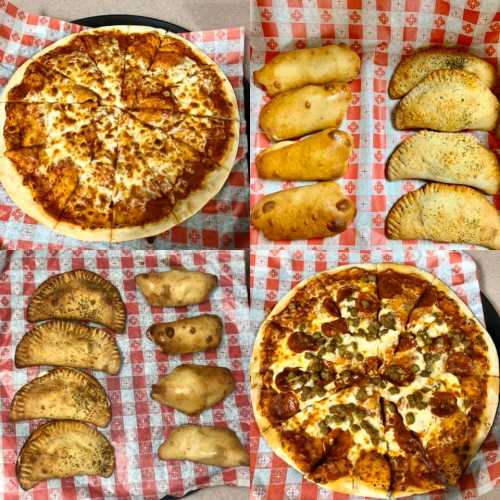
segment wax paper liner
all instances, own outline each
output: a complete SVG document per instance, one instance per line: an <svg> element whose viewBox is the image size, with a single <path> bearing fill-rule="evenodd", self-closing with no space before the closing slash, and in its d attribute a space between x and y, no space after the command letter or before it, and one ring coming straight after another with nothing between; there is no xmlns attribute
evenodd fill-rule
<svg viewBox="0 0 500 500"><path fill-rule="evenodd" d="M401 57L422 46L443 45L459 46L478 55L496 66L500 53L498 45L500 33L500 8L497 0L462 0L451 2L439 0L253 0L253 23L251 35L251 69L256 70L280 52L310 46L319 46L331 43L346 43L362 57L361 75L352 84L353 101L340 128L353 134L355 144L347 172L338 182L348 197L356 203L358 213L353 223L337 237L297 242L269 242L256 228L251 228L250 238L251 244L298 248L305 245L347 248L372 248L376 246L397 250L408 249L464 249L472 246L455 244L439 244L428 241L409 241L389 240L384 235L385 218L390 208L400 196L421 186L424 182L411 180L390 182L385 179L385 163L390 154L403 138L412 134L395 130L391 121L391 114L398 101L389 99L387 92L388 83ZM255 166L255 155L268 146L269 141L258 127L259 111L268 99L262 90L252 83L250 124L251 140L250 206L254 205L263 195L306 183L273 181L258 178ZM498 152L500 141L490 133L474 133L482 142ZM500 196L495 196L496 206L500 208Z"/></svg>
<svg viewBox="0 0 500 500"><path fill-rule="evenodd" d="M252 250L250 258L250 280L252 309L251 320L252 332L256 333L261 323L279 299L304 278L339 265L363 262L399 262L417 266L434 274L448 285L465 301L476 316L484 323L475 263L469 255L460 251L430 250L356 250L272 249L260 249ZM302 475L275 455L259 432L253 420L250 429L251 471L252 471L250 500L279 500L352 499L348 495L330 492L304 479ZM450 488L443 494L418 495L418 499L427 500L472 498L492 490L500 480L500 412L497 412L495 422L479 453L475 457L457 487Z"/></svg>
<svg viewBox="0 0 500 500"><path fill-rule="evenodd" d="M42 248L48 245L52 248L84 247L91 248L125 248L148 249L189 248L193 249L212 248L246 248L248 244L248 188L246 152L247 148L246 127L244 119L243 84L244 28L237 27L186 33L182 34L217 62L229 79L235 91L240 111L240 140L237 161L224 187L200 212L176 227L154 238L137 240L121 243L82 242L73 238L63 236L38 223L15 206L4 190L0 187L0 244L10 249L27 249ZM17 67L44 47L55 41L85 28L65 21L24 12L13 4L2 0L0 4L0 91Z"/></svg>
<svg viewBox="0 0 500 500"><path fill-rule="evenodd" d="M186 461L160 461L156 451L175 426L186 423L224 426L233 429L247 447L250 415L248 388L245 372L252 340L248 324L248 302L243 251L110 251L82 250L54 251L46 250L7 253L3 251L0 256L4 263L0 270L0 497L9 500L20 498L82 499L115 498L158 499L167 494L181 495L192 489L218 485L249 486L249 468L243 467L222 469ZM115 376L93 371L105 389L112 404L112 420L108 427L100 430L111 442L116 452L116 470L110 478L84 476L43 482L25 494L19 486L15 474L16 457L23 443L40 421L13 423L9 421L9 407L14 394L24 384L49 367L16 369L14 365L15 346L30 326L25 319L26 308L30 297L37 286L50 276L66 271L82 268L96 272L117 286L126 305L128 315L126 331L116 337L123 359L121 371ZM194 417L189 417L171 408L161 406L150 398L151 386L162 376L180 364L187 362L223 366L231 369L236 381L236 390L222 402ZM210 297L210 301L200 305L181 308L151 308L135 286L134 276L140 272L161 271L179 266L209 272L218 276L219 284ZM154 322L167 321L211 311L220 316L224 324L223 340L217 349L203 353L176 355L165 355L146 336L146 329Z"/></svg>

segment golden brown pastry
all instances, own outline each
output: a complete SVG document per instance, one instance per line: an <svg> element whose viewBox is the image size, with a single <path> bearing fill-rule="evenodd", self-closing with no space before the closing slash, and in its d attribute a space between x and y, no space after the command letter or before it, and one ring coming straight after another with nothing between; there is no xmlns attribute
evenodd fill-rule
<svg viewBox="0 0 500 500"><path fill-rule="evenodd" d="M400 129L410 129L425 128L439 131L452 132L469 129L490 131L495 128L498 117L499 103L495 96L481 81L476 75L462 70L452 69L444 69L433 72L422 80L399 102L395 112L395 128Z"/></svg>
<svg viewBox="0 0 500 500"><path fill-rule="evenodd" d="M387 174L389 180L406 179L422 179L453 184L459 184L471 186L490 194L496 194L500 188L500 167L496 155L487 148L480 144L474 136L462 133L445 133L429 131L420 131L402 142L393 153L388 163Z"/></svg>
<svg viewBox="0 0 500 500"><path fill-rule="evenodd" d="M102 386L94 377L84 372L70 368L55 368L46 374L38 377L23 386L15 395L11 405L10 416L11 421L29 420L42 418L62 420L67 419L84 421L102 427L107 427L111 418L111 410L110 403Z"/></svg>
<svg viewBox="0 0 500 500"><path fill-rule="evenodd" d="M298 89L288 91L276 96L261 109L259 120L260 126L269 138L275 140L281 140L299 137L317 131L332 127L337 128L344 118L352 98L350 86L345 83L329 83L322 85L308 85Z"/></svg>
<svg viewBox="0 0 500 500"><path fill-rule="evenodd" d="M348 160L352 151L353 139L351 134L332 128L321 131L296 142L290 141L284 141L273 145L256 156L256 165L259 176L268 179L295 180L333 180L343 176L348 166Z"/></svg>
<svg viewBox="0 0 500 500"><path fill-rule="evenodd" d="M163 272L138 274L135 278L137 285L150 305L162 307L178 307L203 303L208 300L210 293L217 285L217 277L212 274L202 272L183 270L180 269Z"/></svg>
<svg viewBox="0 0 500 500"><path fill-rule="evenodd" d="M221 401L235 389L235 382L230 369L209 365L182 364L160 379L152 388L151 397L160 403L174 408L188 415L195 415L199 413Z"/></svg>
<svg viewBox="0 0 500 500"><path fill-rule="evenodd" d="M221 320L218 316L211 314L205 314L175 321L154 324L150 326L147 332L148 337L156 343L164 353L169 354L200 352L216 348L220 343L222 336L223 325Z"/></svg>
<svg viewBox="0 0 500 500"><path fill-rule="evenodd" d="M253 208L251 216L252 225L264 232L265 237L271 240L284 240L307 239L334 236L340 233L346 229L355 216L356 209L353 203L343 194L341 189L334 181L330 181L278 192L264 196Z"/></svg>
<svg viewBox="0 0 500 500"><path fill-rule="evenodd" d="M316 48L309 48L290 51L277 55L273 60L254 72L254 81L262 87L268 95L273 96L279 93L309 84L323 84L331 81L342 82L348 82L354 80L359 74L361 63L359 56L351 49L344 44L338 45L328 45Z"/></svg>
<svg viewBox="0 0 500 500"><path fill-rule="evenodd" d="M113 335L102 329L92 328L79 322L59 320L51 320L36 326L30 331L25 334L17 346L15 356L15 364L17 368L42 365L64 366L78 368L88 368L114 374L119 372L121 365L121 358L119 349Z"/></svg>
<svg viewBox="0 0 500 500"><path fill-rule="evenodd" d="M242 445L235 432L227 428L186 424L175 428L164 443L159 448L159 458L163 460L188 460L200 463L222 467L228 467L245 466L249 464L249 453Z"/></svg>
<svg viewBox="0 0 500 500"><path fill-rule="evenodd" d="M74 270L60 274L51 277L41 284L35 291L28 306L27 317L28 321L33 322L51 319L65 319L95 322L107 327L116 332L122 332L125 326L126 316L126 309L119 292L115 286L97 274L86 270Z"/></svg>
<svg viewBox="0 0 500 500"><path fill-rule="evenodd" d="M16 473L19 483L24 490L29 490L40 482L54 478L62 478L83 475L96 475L108 478L113 473L115 465L114 449L105 436L88 425L77 421L59 421L57 422L50 422L37 428L30 436L23 446L19 454L16 466Z"/></svg>
<svg viewBox="0 0 500 500"><path fill-rule="evenodd" d="M500 249L500 219L495 208L484 195L470 187L431 183L419 189L409 193L400 198L391 209L386 219L386 231L389 238L406 240L411 239L427 239L439 242L467 243L481 245L493 249Z"/></svg>
<svg viewBox="0 0 500 500"><path fill-rule="evenodd" d="M391 98L401 98L417 85L420 81L433 72L440 69L460 69L474 74L480 79L484 86L489 88L493 87L496 80L496 73L494 68L491 64L472 54L466 53L454 48L440 47L431 47L419 51L401 61L395 71L390 82L389 89L389 94Z"/></svg>

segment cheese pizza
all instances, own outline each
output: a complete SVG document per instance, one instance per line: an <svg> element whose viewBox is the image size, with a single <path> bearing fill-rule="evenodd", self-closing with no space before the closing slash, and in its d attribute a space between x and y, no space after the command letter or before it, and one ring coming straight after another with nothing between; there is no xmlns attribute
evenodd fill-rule
<svg viewBox="0 0 500 500"><path fill-rule="evenodd" d="M49 46L22 65L13 75L0 98L0 179L9 196L24 212L57 232L83 240L102 241L122 241L155 235L167 230L199 211L223 186L235 161L239 139L239 115L234 91L221 69L207 56L184 38L161 30L134 26L117 26L90 30L69 36Z"/></svg>
<svg viewBox="0 0 500 500"><path fill-rule="evenodd" d="M450 485L455 485L487 435L495 417L499 394L499 368L498 355L492 339L466 306L445 284L427 272L411 266L389 263L348 265L320 273L298 284L273 308L257 334L250 368L252 403L258 427L274 452L310 480L326 488L342 493L385 498L443 490Z"/></svg>

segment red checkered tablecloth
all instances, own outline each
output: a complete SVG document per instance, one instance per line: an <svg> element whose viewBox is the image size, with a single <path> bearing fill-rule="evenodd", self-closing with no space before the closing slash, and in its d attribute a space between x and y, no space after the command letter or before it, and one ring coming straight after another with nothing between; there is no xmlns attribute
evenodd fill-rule
<svg viewBox="0 0 500 500"><path fill-rule="evenodd" d="M134 248L138 249L199 248L246 248L248 244L248 188L246 152L247 148L246 127L244 119L243 78L244 28L236 27L216 30L186 33L182 34L195 44L221 66L234 88L240 109L240 143L236 163L224 187L200 212L181 224L155 238L152 242L144 239L119 244L99 243L83 243L86 248ZM81 31L84 27L56 19L24 12L12 3L0 0L0 91L18 66L45 46L70 34ZM0 245L12 249L29 249L42 248L48 245L52 248L81 247L82 241L60 235L37 223L14 205L4 190L0 186Z"/></svg>
<svg viewBox="0 0 500 500"><path fill-rule="evenodd" d="M319 272L341 265L363 262L400 262L416 266L431 272L450 286L468 305L482 322L483 316L475 264L471 257L458 251L432 250L413 251L381 250L321 250L263 249L253 250L250 259L250 283L252 310L251 319L252 332L257 332L262 321L281 297L302 280ZM251 500L307 500L326 499L345 500L352 497L323 489L308 481L299 473L274 454L260 434L256 424L253 420L250 427L251 479ZM473 460L458 487L448 489L446 493L417 496L423 500L454 499L471 498L484 494L500 484L500 410L492 429L479 452Z"/></svg>
<svg viewBox="0 0 500 500"><path fill-rule="evenodd" d="M252 342L249 326L247 289L245 283L244 251L113 251L87 250L47 251L0 252L0 498L11 500L19 498L108 499L125 498L158 499L167 494L181 495L190 490L220 484L249 486L249 469L245 467L223 469L184 461L159 461L157 454L158 448L175 426L186 423L227 426L235 431L243 443L248 447L248 433L251 414L245 373ZM116 471L108 478L82 476L41 483L27 493L23 493L16 480L15 465L17 454L28 436L40 422L22 422L14 424L8 420L10 403L16 391L45 368L15 369L14 360L15 347L29 326L25 319L26 308L31 295L39 284L52 275L79 268L97 272L117 286L126 305L128 317L125 333L115 335L124 361L121 370L116 377L93 371L105 389L112 404L112 421L106 429L100 429L115 447ZM236 390L222 402L205 411L199 416L189 417L171 408L161 406L150 398L151 385L180 363L214 364L230 368L236 380ZM219 276L219 284L212 294L209 302L196 306L162 309L149 306L135 285L134 276L140 272L160 271L179 266L209 272ZM220 316L224 324L223 340L217 350L201 353L165 356L146 336L146 329L150 324L198 314L210 311Z"/></svg>
<svg viewBox="0 0 500 500"><path fill-rule="evenodd" d="M498 45L500 34L500 5L498 0L460 0L451 2L439 0L253 0L253 28L251 34L251 71L259 68L280 52L301 48L342 42L347 44L362 57L361 76L351 83L354 99L340 128L353 134L355 145L349 167L344 177L338 181L345 192L356 204L358 212L353 224L337 237L307 242L308 246L322 246L346 248L372 248L377 246L395 249L449 248L463 249L471 246L438 244L430 242L404 242L386 239L384 232L385 218L392 205L400 196L421 186L421 181L386 181L384 173L386 159L408 133L395 130L391 122L391 114L398 101L389 99L387 92L388 83L396 66L404 55L410 54L417 48L433 44L459 46L476 54L496 65L500 52ZM250 205L254 205L263 195L305 183L272 181L258 178L255 165L255 155L269 145L269 141L258 126L259 111L269 98L251 82L251 156ZM250 243L286 247L301 248L305 242L269 242L259 231L251 227ZM474 133L483 143L498 151L500 143L492 134ZM500 209L500 194L494 200Z"/></svg>

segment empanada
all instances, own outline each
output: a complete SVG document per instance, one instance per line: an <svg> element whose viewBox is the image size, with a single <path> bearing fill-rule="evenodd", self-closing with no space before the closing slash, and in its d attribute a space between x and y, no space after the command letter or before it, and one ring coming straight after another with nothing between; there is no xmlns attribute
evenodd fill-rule
<svg viewBox="0 0 500 500"><path fill-rule="evenodd" d="M122 332L125 326L126 316L126 309L119 292L115 286L97 274L86 270L75 270L53 276L41 284L35 291L28 306L27 317L28 321L33 322L49 319L68 319L94 322L107 327L116 332Z"/></svg>
<svg viewBox="0 0 500 500"><path fill-rule="evenodd" d="M500 168L496 155L487 148L480 144L474 136L462 133L444 133L429 131L420 131L402 142L393 153L388 163L387 174L389 180L406 179L423 179L446 183L467 185L481 190L489 194L496 194L500 188Z"/></svg>
<svg viewBox="0 0 500 500"><path fill-rule="evenodd" d="M181 269L155 273L146 273L140 274L135 277L136 283L142 293L150 305L161 307L180 307L190 305L199 304L207 301L211 292L217 285L218 280L216 276L212 274L196 271L192 271Z"/></svg>
<svg viewBox="0 0 500 500"><path fill-rule="evenodd" d="M387 216L386 227L387 236L392 239L427 239L440 242L448 242L478 244L493 249L500 249L500 219L495 208L484 195L470 187L431 183L419 189L409 193L400 198L394 205Z"/></svg>
<svg viewBox="0 0 500 500"><path fill-rule="evenodd" d="M333 181L329 181L292 189L281 191L264 196L254 207L251 214L251 221L253 225L264 233L265 237L271 240L286 240L307 239L334 236L346 230L356 214L356 209L354 203L344 195L339 185Z"/></svg>
<svg viewBox="0 0 500 500"><path fill-rule="evenodd" d="M60 320L51 320L36 326L30 331L25 334L17 346L15 356L15 364L18 368L41 365L64 366L78 368L88 368L114 374L119 372L121 365L121 357L116 341L112 335L103 329L93 328L79 322Z"/></svg>
<svg viewBox="0 0 500 500"><path fill-rule="evenodd" d="M282 92L309 84L323 84L331 81L342 82L348 82L354 80L359 74L361 63L359 56L346 45L326 45L321 47L300 49L286 52L279 54L261 68L254 72L254 81L265 89L268 95L273 96Z"/></svg>
<svg viewBox="0 0 500 500"><path fill-rule="evenodd" d="M91 423L101 427L107 426L111 418L111 412L110 403L102 386L94 377L81 371L65 367L63 368L56 368L44 375L38 377L23 386L16 394L11 404L10 417L11 421L29 420L42 418L62 420L64 419L79 420Z"/></svg>
<svg viewBox="0 0 500 500"><path fill-rule="evenodd" d="M491 64L476 56L466 53L454 48L440 47L431 47L419 51L401 61L397 67L393 75L389 85L389 94L391 98L401 98L420 82L424 78L436 70L445 69L460 69L474 74L480 79L484 86L489 88L493 87L496 80L496 73L494 68Z"/></svg>
<svg viewBox="0 0 500 500"><path fill-rule="evenodd" d="M19 454L16 466L16 474L21 487L25 490L29 490L37 484L42 481L54 478L61 478L82 475L97 475L108 478L113 472L115 467L114 449L105 436L88 425L80 422L67 421L50 422L37 428L24 444Z"/></svg>
<svg viewBox="0 0 500 500"><path fill-rule="evenodd" d="M259 116L259 124L268 137L274 140L281 140L295 138L317 131L332 127L337 128L344 118L352 99L351 87L345 83L329 83L324 85L309 85L282 93L276 96L263 107Z"/></svg>
<svg viewBox="0 0 500 500"><path fill-rule="evenodd" d="M435 71L426 77L399 102L395 112L395 128L400 129L424 128L440 131L452 132L469 129L490 131L494 129L498 118L499 102L495 96L481 81L476 75L457 69L445 69Z"/></svg>

